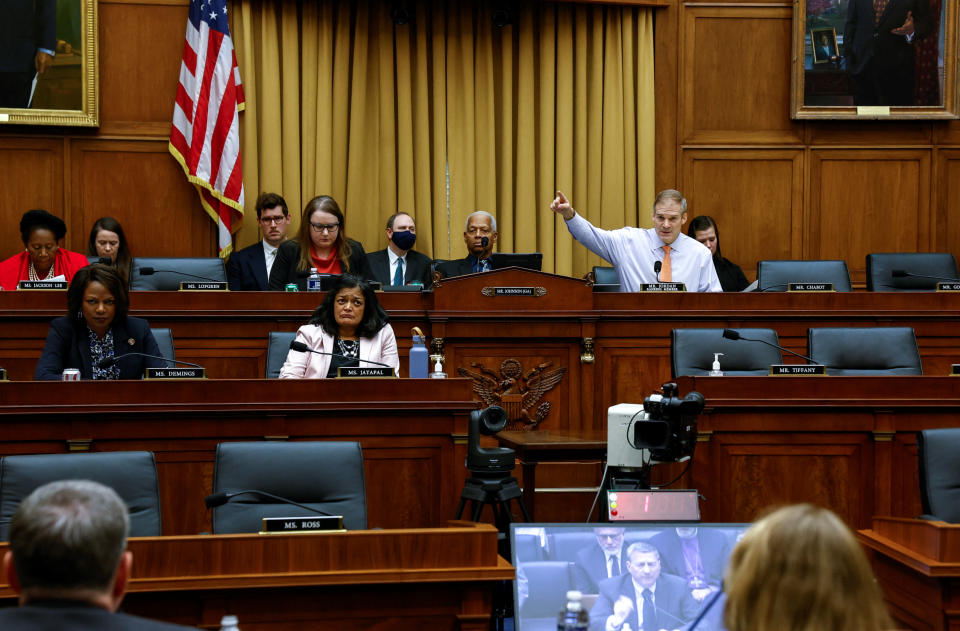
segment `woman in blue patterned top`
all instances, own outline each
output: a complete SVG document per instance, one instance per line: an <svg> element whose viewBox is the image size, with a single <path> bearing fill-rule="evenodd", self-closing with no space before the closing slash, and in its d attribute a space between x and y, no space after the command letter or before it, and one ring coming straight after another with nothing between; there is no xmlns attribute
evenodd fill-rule
<svg viewBox="0 0 960 631"><path fill-rule="evenodd" d="M161 355L160 351L147 322L142 319L128 316L129 300L125 283L116 269L100 264L83 267L75 274L67 292L68 316L56 318L51 324L44 349L36 368L35 380L60 380L64 368L78 368L82 379L106 380L125 379L141 379L146 367L165 367L166 361L145 357L138 354ZM117 357L114 365L101 367L104 359Z"/></svg>

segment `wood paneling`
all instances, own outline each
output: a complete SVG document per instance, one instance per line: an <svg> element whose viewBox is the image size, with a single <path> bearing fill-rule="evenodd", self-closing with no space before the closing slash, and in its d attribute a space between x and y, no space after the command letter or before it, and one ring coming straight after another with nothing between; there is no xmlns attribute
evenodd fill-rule
<svg viewBox="0 0 960 631"><path fill-rule="evenodd" d="M689 221L698 215L711 215L722 228L720 244L723 255L741 266L750 280L756 278L756 262L760 260L802 258L802 244L804 216L802 189L803 179L803 152L799 150L765 150L761 149L729 150L691 149L683 152L682 188L689 203ZM771 230L780 233L782 238L770 239ZM750 229L753 226L768 226L765 230Z"/></svg>
<svg viewBox="0 0 960 631"><path fill-rule="evenodd" d="M960 253L960 149L943 149L937 152L937 187L935 199L933 221L935 237L934 250L956 253Z"/></svg>
<svg viewBox="0 0 960 631"><path fill-rule="evenodd" d="M40 208L58 216L64 217L63 139L49 137L17 138L0 136L0 217L0 226L5 227L0 232L0 261L24 249L19 230L19 222L24 212L31 209Z"/></svg>
<svg viewBox="0 0 960 631"><path fill-rule="evenodd" d="M862 149L858 150L816 150L811 152L810 244L805 250L805 258L816 259L846 258L853 282L864 282L865 257L870 252L929 251L933 246L930 211L931 156L928 150Z"/></svg>
<svg viewBox="0 0 960 631"><path fill-rule="evenodd" d="M680 118L679 143L687 144L799 143L802 126L789 120L790 102L790 37L792 12L784 7L708 7L691 6L684 12L680 67L681 81L679 100Z"/></svg>

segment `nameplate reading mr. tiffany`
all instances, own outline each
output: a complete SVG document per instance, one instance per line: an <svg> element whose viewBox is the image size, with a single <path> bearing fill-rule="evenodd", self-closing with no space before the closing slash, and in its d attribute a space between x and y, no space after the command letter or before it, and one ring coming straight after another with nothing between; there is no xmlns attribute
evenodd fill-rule
<svg viewBox="0 0 960 631"><path fill-rule="evenodd" d="M69 287L67 281L19 281L18 286L18 290L65 290Z"/></svg>
<svg viewBox="0 0 960 631"><path fill-rule="evenodd" d="M769 375L809 376L826 376L826 366L822 365L806 365L793 364L789 365L771 365Z"/></svg>
<svg viewBox="0 0 960 631"><path fill-rule="evenodd" d="M182 281L180 284L180 291L228 291L228 282L198 281Z"/></svg>
<svg viewBox="0 0 960 631"><path fill-rule="evenodd" d="M545 296L547 292L544 287L484 287L481 291L482 295L489 297L505 297L509 296L516 297L541 297Z"/></svg>

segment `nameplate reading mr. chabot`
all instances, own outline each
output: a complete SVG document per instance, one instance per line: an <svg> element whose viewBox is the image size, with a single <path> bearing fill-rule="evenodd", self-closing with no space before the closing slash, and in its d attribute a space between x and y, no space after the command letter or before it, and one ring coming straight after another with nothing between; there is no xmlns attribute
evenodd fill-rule
<svg viewBox="0 0 960 631"><path fill-rule="evenodd" d="M835 291L834 284L832 283L788 283L788 292L831 292Z"/></svg>

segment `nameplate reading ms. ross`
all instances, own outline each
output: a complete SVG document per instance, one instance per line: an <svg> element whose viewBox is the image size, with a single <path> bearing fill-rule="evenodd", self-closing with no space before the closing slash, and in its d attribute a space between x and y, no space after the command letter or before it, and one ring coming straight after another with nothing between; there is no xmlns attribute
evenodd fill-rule
<svg viewBox="0 0 960 631"><path fill-rule="evenodd" d="M33 281L27 280L18 282L18 290L67 290L68 286L68 281Z"/></svg>
<svg viewBox="0 0 960 631"><path fill-rule="evenodd" d="M338 378L392 378L396 377L394 369L390 367L338 367Z"/></svg>
<svg viewBox="0 0 960 631"><path fill-rule="evenodd" d="M324 516L319 515L312 517L266 517L262 519L262 531L258 534L282 534L316 532L345 532L342 516Z"/></svg>
<svg viewBox="0 0 960 631"><path fill-rule="evenodd" d="M788 283L788 292L834 292L835 290L833 283Z"/></svg>
<svg viewBox="0 0 960 631"><path fill-rule="evenodd" d="M680 282L661 282L657 283L647 283L640 285L640 291L645 292L686 292L685 284Z"/></svg>
<svg viewBox="0 0 960 631"><path fill-rule="evenodd" d="M497 286L491 287L490 286L481 288L481 294L488 297L532 297L536 298L545 296L547 292L546 288L542 287L501 287Z"/></svg>
<svg viewBox="0 0 960 631"><path fill-rule="evenodd" d="M936 291L940 292L960 292L960 282L938 282Z"/></svg>
<svg viewBox="0 0 960 631"><path fill-rule="evenodd" d="M771 365L769 374L776 376L826 376L826 366L822 365L802 365L793 364L789 365Z"/></svg>
<svg viewBox="0 0 960 631"><path fill-rule="evenodd" d="M181 281L179 291L228 291L228 282L199 281Z"/></svg>
<svg viewBox="0 0 960 631"><path fill-rule="evenodd" d="M147 368L145 378L148 379L174 380L187 380L206 379L205 369L201 368Z"/></svg>

